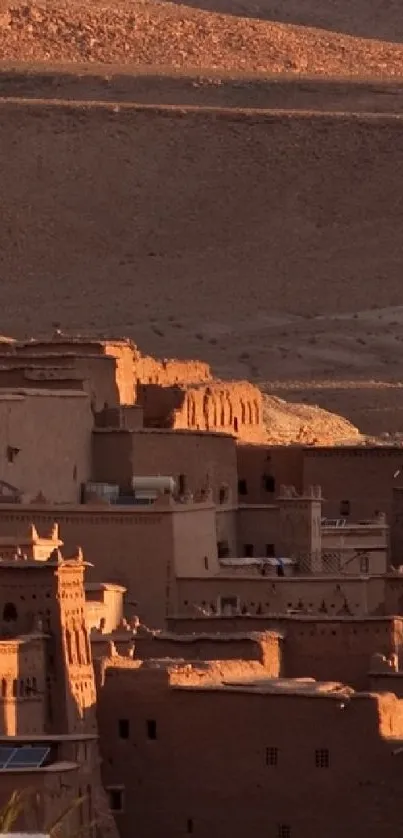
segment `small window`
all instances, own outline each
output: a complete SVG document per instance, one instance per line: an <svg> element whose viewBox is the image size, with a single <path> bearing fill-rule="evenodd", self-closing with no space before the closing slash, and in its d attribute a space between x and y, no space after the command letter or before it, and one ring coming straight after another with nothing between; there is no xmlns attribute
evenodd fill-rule
<svg viewBox="0 0 403 838"><path fill-rule="evenodd" d="M180 474L178 480L178 491L179 495L184 495L186 491L186 478L185 474Z"/></svg>
<svg viewBox="0 0 403 838"><path fill-rule="evenodd" d="M277 766L278 764L278 748L276 747L267 747L266 750L266 765L271 766Z"/></svg>
<svg viewBox="0 0 403 838"><path fill-rule="evenodd" d="M340 503L340 515L343 517L348 517L350 514L351 509L351 505L349 500L342 500Z"/></svg>
<svg viewBox="0 0 403 838"><path fill-rule="evenodd" d="M224 541L219 541L221 542L217 542L217 550L218 558L225 558L229 556L230 552L228 542Z"/></svg>
<svg viewBox="0 0 403 838"><path fill-rule="evenodd" d="M127 739L129 738L130 730L130 723L128 719L122 718L124 719L119 719L118 725L119 733L119 737L122 739Z"/></svg>
<svg viewBox="0 0 403 838"><path fill-rule="evenodd" d="M239 613L240 605L239 601L239 597L233 596L234 597L229 596L225 597L219 597L218 602L218 613L224 614L229 612L234 613Z"/></svg>
<svg viewBox="0 0 403 838"><path fill-rule="evenodd" d="M369 557L367 556L361 556L360 561L360 572L364 574L368 574L369 572Z"/></svg>
<svg viewBox="0 0 403 838"><path fill-rule="evenodd" d="M113 788L109 787L107 790L109 799L109 805L110 811L115 812L123 812L123 807L124 799L123 788Z"/></svg>
<svg viewBox="0 0 403 838"><path fill-rule="evenodd" d="M329 768L330 762L330 757L328 749L315 749L315 764L317 768Z"/></svg>
<svg viewBox="0 0 403 838"><path fill-rule="evenodd" d="M254 555L254 545L252 544L245 544L244 547L244 556L250 558L252 558Z"/></svg>
<svg viewBox="0 0 403 838"><path fill-rule="evenodd" d="M291 838L291 826L287 824L279 824L278 827L277 834L278 838Z"/></svg>
<svg viewBox="0 0 403 838"><path fill-rule="evenodd" d="M266 544L266 557L268 558L275 557L275 545L273 544Z"/></svg>
<svg viewBox="0 0 403 838"><path fill-rule="evenodd" d="M13 464L15 461L20 449L11 446L7 446L6 453L8 463Z"/></svg>
<svg viewBox="0 0 403 838"><path fill-rule="evenodd" d="M147 720L146 724L147 730L147 735L148 739L152 740L156 740L157 738L157 729L156 720Z"/></svg>
<svg viewBox="0 0 403 838"><path fill-rule="evenodd" d="M207 556L205 556L204 559L204 564L205 570L208 570L209 568L209 561Z"/></svg>
<svg viewBox="0 0 403 838"><path fill-rule="evenodd" d="M247 495L247 481L244 479L240 479L238 482L238 494L243 496Z"/></svg>
<svg viewBox="0 0 403 838"><path fill-rule="evenodd" d="M263 475L263 487L266 492L270 493L274 493L276 490L276 486L275 479L270 475Z"/></svg>
<svg viewBox="0 0 403 838"><path fill-rule="evenodd" d="M187 834L193 834L193 819L188 819L187 822Z"/></svg>
<svg viewBox="0 0 403 838"><path fill-rule="evenodd" d="M17 619L17 610L14 603L9 602L4 605L3 612L3 622L15 622Z"/></svg>

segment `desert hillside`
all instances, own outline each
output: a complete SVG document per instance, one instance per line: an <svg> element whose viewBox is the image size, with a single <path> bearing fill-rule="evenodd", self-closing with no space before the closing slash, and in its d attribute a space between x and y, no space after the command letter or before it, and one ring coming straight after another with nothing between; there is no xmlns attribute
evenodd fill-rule
<svg viewBox="0 0 403 838"><path fill-rule="evenodd" d="M155 0L19 3L0 0L0 125L1 183L0 270L3 306L2 329L20 336L49 330L56 321L66 330L87 330L100 335L127 334L153 355L206 358L220 377L249 378L271 396L320 405L343 415L365 433L400 432L403 420L401 352L403 337L402 274L403 203L400 190L403 171L403 16L400 2L330 0L319 5L311 0L189 0L188 4Z"/></svg>
<svg viewBox="0 0 403 838"><path fill-rule="evenodd" d="M349 116L342 114L219 111L82 103L23 101L3 101L0 128L0 147L7 164L2 170L0 246L4 332L30 335L60 319L64 328L105 330L129 335L157 354L200 354L201 343L207 343L218 365L221 340L232 343L233 362L251 344L262 356L257 372L273 378L285 352L314 317L340 316L332 331L344 330L346 316L358 311L401 304L403 202L400 190L403 171L403 135L400 116ZM351 340L338 360L354 363L358 350L353 337L363 320L348 319ZM329 327L323 322L323 333L308 351L323 358ZM293 353L283 360L298 376ZM272 336L265 330L278 323ZM369 329L364 352L370 344Z"/></svg>
<svg viewBox="0 0 403 838"><path fill-rule="evenodd" d="M142 0L117 3L46 3L8 4L3 1L0 22L0 52L3 61L26 61L99 62L170 68L194 68L228 70L234 72L305 73L323 76L339 75L360 76L403 76L403 47L399 42L403 29L396 1L388 4L387 14L382 10L380 18L376 6L369 12L364 3L352 11L346 2L330 3L332 11L319 13L312 0L304 3L291 2L279 4L270 0L250 6L237 0L201 0L200 5Z"/></svg>

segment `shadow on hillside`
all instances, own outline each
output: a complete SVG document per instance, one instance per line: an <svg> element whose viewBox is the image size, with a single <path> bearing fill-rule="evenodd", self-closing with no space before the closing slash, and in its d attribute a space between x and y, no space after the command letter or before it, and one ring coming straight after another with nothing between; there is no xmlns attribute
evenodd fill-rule
<svg viewBox="0 0 403 838"><path fill-rule="evenodd" d="M339 34L398 43L403 42L403 8L401 0L389 0L386 13L384 0L374 0L370 3L365 0L358 0L354 3L349 0L335 0L330 4L323 4L310 0L253 0L249 3L243 0L176 0L170 0L176 4L242 17L259 19L272 22L324 29Z"/></svg>

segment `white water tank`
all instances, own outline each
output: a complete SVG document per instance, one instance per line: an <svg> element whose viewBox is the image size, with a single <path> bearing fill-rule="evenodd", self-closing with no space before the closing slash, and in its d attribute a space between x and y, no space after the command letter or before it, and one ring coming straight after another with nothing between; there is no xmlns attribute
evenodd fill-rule
<svg viewBox="0 0 403 838"><path fill-rule="evenodd" d="M176 489L176 484L174 478L169 476L132 476L132 488L135 496L145 497L148 496L152 497L162 493L174 493Z"/></svg>

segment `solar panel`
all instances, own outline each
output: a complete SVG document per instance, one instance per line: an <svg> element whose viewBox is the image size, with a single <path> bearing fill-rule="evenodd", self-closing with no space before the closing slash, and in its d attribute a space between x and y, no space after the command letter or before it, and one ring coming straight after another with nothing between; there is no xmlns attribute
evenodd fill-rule
<svg viewBox="0 0 403 838"><path fill-rule="evenodd" d="M344 527L347 525L347 521L345 518L339 519L326 519L326 518L321 521L323 527Z"/></svg>
<svg viewBox="0 0 403 838"><path fill-rule="evenodd" d="M19 748L15 749L6 766L8 768L26 767L39 768L43 763L49 753L50 749L46 747L40 747L24 746Z"/></svg>
<svg viewBox="0 0 403 838"><path fill-rule="evenodd" d="M8 747L0 746L0 769L5 767L8 761L13 754L16 748L12 747Z"/></svg>

